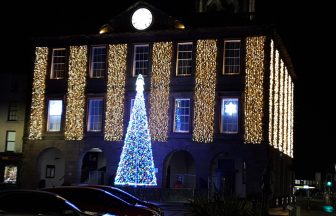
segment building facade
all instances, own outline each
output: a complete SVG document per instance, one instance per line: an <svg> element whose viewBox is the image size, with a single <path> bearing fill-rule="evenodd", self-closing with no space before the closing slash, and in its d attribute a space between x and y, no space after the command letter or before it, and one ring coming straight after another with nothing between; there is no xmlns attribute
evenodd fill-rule
<svg viewBox="0 0 336 216"><path fill-rule="evenodd" d="M26 98L26 75L6 72L0 74L0 86L2 94L1 93L0 112L0 182L1 188L13 187L17 187L19 183L19 178L22 162L22 148L25 120Z"/></svg>
<svg viewBox="0 0 336 216"><path fill-rule="evenodd" d="M271 26L245 24L210 27L189 27L145 2L138 2L101 28L100 34L95 35L48 38L36 42L35 63L33 72L32 95L25 140L23 176L30 176L22 180L24 187L52 186L85 183L111 184L115 176L135 95L135 82L138 74L143 74L145 82L145 96L158 188L174 188L195 189L235 194L241 197L254 196L266 191L277 196L291 195L293 180L291 166L293 156L294 92L294 71L289 57L283 44Z"/></svg>

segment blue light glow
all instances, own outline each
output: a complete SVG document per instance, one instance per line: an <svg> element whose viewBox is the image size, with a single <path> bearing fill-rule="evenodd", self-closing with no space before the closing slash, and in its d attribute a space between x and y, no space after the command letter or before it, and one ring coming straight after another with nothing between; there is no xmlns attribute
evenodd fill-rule
<svg viewBox="0 0 336 216"><path fill-rule="evenodd" d="M143 90L144 81L142 75L140 74L137 79L136 86L137 92L127 130L126 136L119 163L115 180L115 185L147 186L156 186L157 182L156 178L152 151L151 146L151 140L148 125Z"/></svg>

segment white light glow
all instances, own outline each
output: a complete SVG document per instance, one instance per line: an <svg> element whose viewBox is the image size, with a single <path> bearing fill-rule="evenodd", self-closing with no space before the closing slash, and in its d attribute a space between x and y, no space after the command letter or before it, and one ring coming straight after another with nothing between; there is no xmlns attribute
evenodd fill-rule
<svg viewBox="0 0 336 216"><path fill-rule="evenodd" d="M62 114L62 100L50 100L49 103L49 115L55 116L54 115L58 116Z"/></svg>
<svg viewBox="0 0 336 216"><path fill-rule="evenodd" d="M231 102L230 103L225 105L225 113L229 114L231 116L236 113L237 113L237 106Z"/></svg>
<svg viewBox="0 0 336 216"><path fill-rule="evenodd" d="M137 93L142 93L144 90L144 80L142 75L140 74L139 74L136 81L136 89Z"/></svg>

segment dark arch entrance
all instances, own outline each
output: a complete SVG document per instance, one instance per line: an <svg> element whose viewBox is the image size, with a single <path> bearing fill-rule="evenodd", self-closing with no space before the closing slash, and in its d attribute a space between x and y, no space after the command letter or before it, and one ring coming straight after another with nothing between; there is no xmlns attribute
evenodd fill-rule
<svg viewBox="0 0 336 216"><path fill-rule="evenodd" d="M104 155L102 150L98 148L93 148L88 151L85 154L82 161L81 174L81 178L80 182L82 183L95 184L105 184L107 183L106 174L106 159Z"/></svg>
<svg viewBox="0 0 336 216"><path fill-rule="evenodd" d="M176 151L171 153L166 157L165 162L164 182L164 186L167 188L195 188L196 184L195 165L195 164L194 160L192 156L189 152L182 150L178 151Z"/></svg>

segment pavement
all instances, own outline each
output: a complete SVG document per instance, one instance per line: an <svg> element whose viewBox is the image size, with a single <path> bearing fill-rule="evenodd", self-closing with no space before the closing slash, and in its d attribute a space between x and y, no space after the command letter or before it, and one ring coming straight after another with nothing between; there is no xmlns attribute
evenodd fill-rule
<svg viewBox="0 0 336 216"><path fill-rule="evenodd" d="M161 203L153 203L159 206L164 212L164 216L183 216L187 215L189 211L188 210L187 203L181 202L165 202Z"/></svg>
<svg viewBox="0 0 336 216"><path fill-rule="evenodd" d="M308 203L308 201L306 198L302 198L297 200L297 206L299 209L300 214L296 216L336 216L336 214L335 209L329 204L327 204L323 201L325 200L314 199L310 199Z"/></svg>

